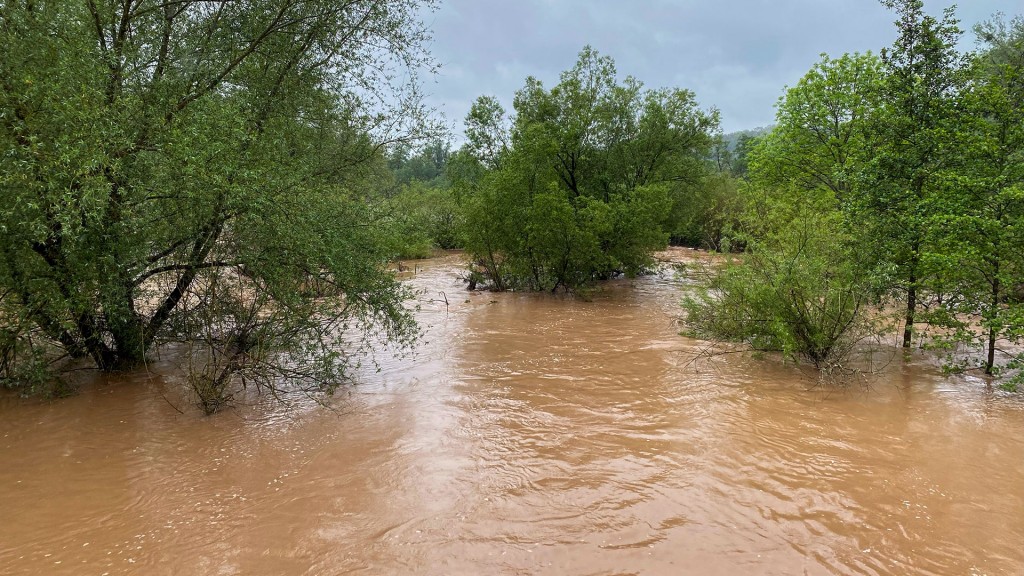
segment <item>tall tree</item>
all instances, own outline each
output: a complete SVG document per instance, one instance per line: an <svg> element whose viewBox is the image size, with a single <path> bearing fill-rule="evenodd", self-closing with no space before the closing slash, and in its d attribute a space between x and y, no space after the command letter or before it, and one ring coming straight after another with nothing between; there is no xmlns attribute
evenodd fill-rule
<svg viewBox="0 0 1024 576"><path fill-rule="evenodd" d="M666 242L664 219L683 187L701 183L718 113L699 110L692 92L685 90L647 90L632 76L619 83L612 59L586 47L574 67L561 75L559 83L548 91L537 78L530 78L514 98L515 116L508 136L493 133L503 122L493 99L481 99L466 121L472 152L493 150L492 142L510 142L497 163L489 153L477 156L482 164L493 169L484 182L467 217L469 249L484 261L496 286L521 286L536 289L574 288L620 272L634 274L646 267L652 251Z"/></svg>
<svg viewBox="0 0 1024 576"><path fill-rule="evenodd" d="M956 132L958 99L963 91L966 75L966 58L955 49L961 33L952 8L946 9L941 19L925 14L922 0L882 0L883 4L897 13L898 40L881 54L884 76L881 88L882 112L876 116L873 138L877 140L872 163L866 171L862 204L865 224L873 227L873 235L881 242L881 265L895 267L899 288L905 299L903 348L911 346L920 293L928 278L924 255L930 226L936 216L947 209L939 200L945 182L941 173L956 161L957 152L951 141Z"/></svg>
<svg viewBox="0 0 1024 576"><path fill-rule="evenodd" d="M821 188L829 190L840 204L849 203L857 172L861 170L873 144L870 131L872 117L878 113L882 77L881 62L875 55L869 54L845 54L836 60L824 55L796 85L788 90L778 103L775 128L758 142L750 156L751 179L762 186L794 187L806 190Z"/></svg>
<svg viewBox="0 0 1024 576"><path fill-rule="evenodd" d="M980 346L986 352L981 367L990 376L997 370L997 352L1001 341L1017 342L1023 335L1024 309L1014 292L1024 277L1024 233L1020 225L1024 220L1024 18L1018 17L1008 23L996 18L975 28L984 48L975 56L970 85L963 98L958 154L960 161L954 168L947 202L955 203L955 209L945 216L936 234L942 248L939 253L957 291L943 300L933 316L938 323L949 329L946 343L965 343Z"/></svg>
<svg viewBox="0 0 1024 576"><path fill-rule="evenodd" d="M165 338L200 339L199 319L223 318L224 331L240 327L238 318L204 298L226 281L238 281L265 299L263 311L274 310L280 331L250 315L260 326L263 345L273 341L293 350L328 340L309 318L383 323L397 337L408 333L409 321L401 306L402 290L378 270L384 255L375 246L372 228L352 225L373 218L355 190L379 172L380 149L388 141L417 137L425 127L414 84L404 84L402 78L434 66L424 48L429 36L419 20L421 1L271 0L232 2L130 0L123 2L4 2L0 8L0 149L0 188L4 197L0 213L0 286L8 295L4 317L22 317L54 346L107 370L136 365ZM298 297L313 279L331 287L330 303ZM243 353L253 353L255 338L234 339ZM341 358L327 346L317 358Z"/></svg>
<svg viewBox="0 0 1024 576"><path fill-rule="evenodd" d="M502 156L507 152L510 145L508 120L505 110L496 97L490 96L480 96L472 105L470 110L465 119L465 133L467 140L466 151L481 162L487 169L494 169L499 167Z"/></svg>

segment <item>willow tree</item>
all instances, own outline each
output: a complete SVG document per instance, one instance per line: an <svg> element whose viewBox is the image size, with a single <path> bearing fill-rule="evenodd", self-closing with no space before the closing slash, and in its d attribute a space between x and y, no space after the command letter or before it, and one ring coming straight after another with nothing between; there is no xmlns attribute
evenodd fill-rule
<svg viewBox="0 0 1024 576"><path fill-rule="evenodd" d="M573 289L619 273L637 274L649 263L651 251L665 245L672 206L688 188L701 185L713 131L717 130L717 112L699 110L693 93L684 89L649 90L631 76L619 82L613 60L585 47L573 68L562 73L558 84L547 90L536 78L530 78L514 98L514 117L508 122L492 98L480 99L467 120L468 153L477 153L477 163L491 170L480 181L467 213L467 247L484 265L497 288L514 286L538 290Z"/></svg>
<svg viewBox="0 0 1024 576"><path fill-rule="evenodd" d="M258 365L281 374L316 375L317 385L331 385L345 361L339 338L346 324L376 325L400 341L411 334L411 320L402 308L403 290L380 269L384 255L371 209L360 198L379 170L380 147L393 140L418 137L427 126L413 83L402 80L434 66L424 48L429 36L419 19L423 1L256 0L248 2L128 0L24 1L0 3L0 194L0 279L5 367L13 367L19 357L48 358L57 353L89 360L103 371L137 366L153 348L168 339L211 343L225 360L213 379ZM18 374L8 369L7 384L18 385Z"/></svg>

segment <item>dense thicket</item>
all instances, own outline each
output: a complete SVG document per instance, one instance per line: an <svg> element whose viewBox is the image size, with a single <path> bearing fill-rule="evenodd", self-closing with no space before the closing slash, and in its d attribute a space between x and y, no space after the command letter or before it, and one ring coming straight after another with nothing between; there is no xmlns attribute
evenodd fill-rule
<svg viewBox="0 0 1024 576"><path fill-rule="evenodd" d="M757 142L749 156L749 176L743 187L744 209L740 234L749 250L741 265L728 266L709 288L688 304L692 329L707 336L745 341L757 348L785 351L819 364L822 357L840 361L853 341L877 328L892 308L903 308L891 326L902 325L902 345L940 346L948 351L949 368L978 368L989 374L1019 368L1024 284L1024 99L1024 19L996 19L977 28L981 49L968 55L956 51L961 34L952 8L937 18L926 13L921 0L883 0L897 15L897 40L879 56L863 54L824 57L779 102L776 128Z"/></svg>
<svg viewBox="0 0 1024 576"><path fill-rule="evenodd" d="M429 257L439 250L462 248L464 244L464 207L449 181L448 174L449 164L453 154L448 142L435 140L418 149L405 145L393 146L388 156L388 163L394 183L380 200L380 205L389 216L388 221L395 243L393 250L397 257L404 259Z"/></svg>
<svg viewBox="0 0 1024 576"><path fill-rule="evenodd" d="M347 348L341 342L346 325L372 326L400 342L412 336L412 324L401 303L406 292L382 269L389 255L375 207L365 200L368 192L387 180L381 148L388 143L419 138L427 127L410 77L433 66L424 49L428 34L419 20L424 1L259 0L236 2L130 0L123 2L10 1L0 2L0 260L0 376L8 386L28 386L45 378L41 369L60 356L87 359L104 371L137 365L162 341L184 341L203 348L203 370L193 375L215 410L234 374L274 387L278 377L328 387L339 382Z"/></svg>

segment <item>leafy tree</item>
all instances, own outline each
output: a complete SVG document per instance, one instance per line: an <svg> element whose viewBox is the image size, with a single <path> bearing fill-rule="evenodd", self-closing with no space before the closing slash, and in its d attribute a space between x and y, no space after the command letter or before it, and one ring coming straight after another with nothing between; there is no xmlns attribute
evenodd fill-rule
<svg viewBox="0 0 1024 576"><path fill-rule="evenodd" d="M849 372L848 359L857 343L879 331L867 314L877 278L865 273L865 261L848 206L855 191L855 177L871 147L869 120L877 110L880 63L875 56L854 54L835 59L825 56L779 101L775 129L760 138L744 141L752 148L745 156L749 163L748 183L742 189L743 216L736 226L739 238L745 245L745 253L738 263L730 263L686 301L687 323L693 334L710 339L742 342L755 350L779 352L791 358L806 361L821 371L832 374Z"/></svg>
<svg viewBox="0 0 1024 576"><path fill-rule="evenodd" d="M742 247L742 242L737 242L738 219L743 211L743 198L739 191L742 182L727 172L708 172L698 184L683 186L671 209L663 220L663 225L670 234L670 244L705 248L720 252L727 252Z"/></svg>
<svg viewBox="0 0 1024 576"><path fill-rule="evenodd" d="M948 180L944 175L956 162L958 153L955 141L959 116L959 98L964 88L967 68L965 58L956 51L956 44L961 35L952 7L946 10L941 20L924 13L922 0L883 0L883 4L897 12L898 37L892 47L881 53L884 77L881 87L882 110L875 118L873 134L876 144L860 198L864 224L870 227L881 248L880 263L897 269L898 287L905 299L903 346L908 349L911 345L921 289L942 273L928 270L926 256L931 225L951 208L942 201Z"/></svg>
<svg viewBox="0 0 1024 576"><path fill-rule="evenodd" d="M152 348L169 339L212 343L229 358L224 367L274 369L262 382L272 385L304 375L318 386L336 384L346 355L340 329L344 325L378 326L387 336L404 342L413 334L410 318L401 305L406 292L381 270L386 256L376 215L361 193L383 174L380 151L384 143L419 137L428 129L412 83L404 86L399 79L434 66L423 48L429 37L418 19L423 2L257 0L252 2L4 2L0 7L0 147L0 289L4 295L3 327L41 354L86 358L104 371L138 365ZM324 298L306 297L314 285Z"/></svg>
<svg viewBox="0 0 1024 576"><path fill-rule="evenodd" d="M437 139L424 146L413 155L411 145L407 142L401 142L392 147L388 155L388 165L398 185L404 185L416 181L424 183L434 188L445 188L449 185L446 176L447 165L452 153L449 144L441 139Z"/></svg>
<svg viewBox="0 0 1024 576"><path fill-rule="evenodd" d="M398 194L387 203L398 246L398 255L402 258L425 258L431 256L435 249L449 250L463 246L463 209L451 188L446 186L438 186L414 180L402 186Z"/></svg>
<svg viewBox="0 0 1024 576"><path fill-rule="evenodd" d="M986 351L981 367L988 376L997 372L997 352L1001 341L1018 342L1024 334L1024 308L1016 291L1024 277L1024 231L1020 228L1024 217L1024 19L1019 17L1008 24L998 19L979 25L977 31L987 48L975 57L971 84L965 95L960 122L959 153L960 161L953 171L946 202L954 205L935 227L935 241L940 247L932 256L940 261L955 289L930 312L931 321L949 330L939 343L945 345L966 344L979 346Z"/></svg>
<svg viewBox="0 0 1024 576"><path fill-rule="evenodd" d="M760 140L759 136L744 133L739 135L732 153L731 171L736 176L741 178L747 175L749 167L749 156Z"/></svg>
<svg viewBox="0 0 1024 576"><path fill-rule="evenodd" d="M573 69L563 73L558 84L549 90L532 77L514 98L515 116L507 136L499 128L506 123L493 99L481 99L466 121L471 144L466 148L489 173L480 180L467 215L467 247L482 264L496 288L573 289L617 273L636 274L648 265L651 251L665 244L664 218L687 186L700 185L718 114L699 111L692 93L685 90L644 90L640 82L630 77L618 84L613 60L585 47ZM508 141L508 148L486 143ZM498 154L480 152L498 149Z"/></svg>
<svg viewBox="0 0 1024 576"><path fill-rule="evenodd" d="M467 140L466 151L488 169L495 169L499 167L502 156L507 153L510 146L509 139L509 128L505 110L496 97L490 96L480 96L473 104L465 120L465 133Z"/></svg>
<svg viewBox="0 0 1024 576"><path fill-rule="evenodd" d="M776 350L828 369L842 364L855 342L880 328L868 319L886 320L882 311L863 312L887 294L905 297L903 345L910 346L915 324L925 322L937 328L927 344L950 349L950 368L961 369L977 363L989 376L1004 370L1019 371L1004 385L1013 389L1021 383L1024 357L1002 344L1018 345L1024 337L1024 258L1021 226L1024 202L1024 19L994 20L977 27L985 48L977 55L961 55L954 47L961 33L950 9L940 19L926 15L919 0L882 1L898 13L898 40L880 56L849 54L837 59L826 56L779 101L776 128L758 142L749 155L748 183L740 189L745 212L737 228L748 246L741 265L728 265L687 303L690 325L698 335L745 342L755 349Z"/></svg>
<svg viewBox="0 0 1024 576"><path fill-rule="evenodd" d="M734 163L734 155L728 143L725 139L722 134L717 134L713 139L711 150L711 162L717 172L723 173L727 173L731 171Z"/></svg>
<svg viewBox="0 0 1024 576"><path fill-rule="evenodd" d="M801 80L782 97L777 106L776 127L756 143L749 154L750 178L764 186L794 187L806 190L826 188L834 194L839 204L849 204L854 182L873 146L870 130L872 116L878 114L880 84L882 80L881 63L877 57L869 54L845 54L836 60L824 55Z"/></svg>

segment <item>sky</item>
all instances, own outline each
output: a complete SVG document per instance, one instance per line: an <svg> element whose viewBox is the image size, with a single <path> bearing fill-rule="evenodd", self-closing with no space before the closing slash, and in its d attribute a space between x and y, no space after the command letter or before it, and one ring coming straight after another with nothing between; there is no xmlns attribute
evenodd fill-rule
<svg viewBox="0 0 1024 576"><path fill-rule="evenodd" d="M896 36L895 16L876 0L442 0L437 11L425 17L434 34L432 53L441 65L440 73L423 85L428 103L443 113L460 141L464 117L478 95L496 95L509 111L515 91L522 87L527 76L537 77L549 88L557 83L559 73L572 67L581 48L588 44L614 59L620 78L630 74L651 88L678 87L694 90L703 108L715 107L721 111L721 126L725 133L773 124L775 104L787 85L794 85L824 53L835 57L847 52L876 52L892 43ZM1008 16L1024 14L1024 0L960 0L956 13L966 33L961 48L974 48L973 25L1000 11ZM947 0L925 0L925 11L937 15L954 2Z"/></svg>

